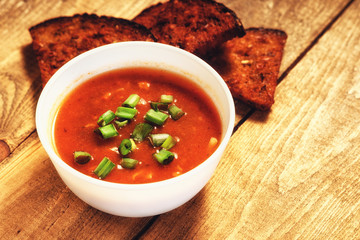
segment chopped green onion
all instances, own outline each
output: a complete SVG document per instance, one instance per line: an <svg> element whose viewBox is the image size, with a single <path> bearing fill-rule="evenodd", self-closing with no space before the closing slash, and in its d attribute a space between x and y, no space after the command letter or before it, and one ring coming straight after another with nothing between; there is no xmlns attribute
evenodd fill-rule
<svg viewBox="0 0 360 240"><path fill-rule="evenodd" d="M161 103L169 104L173 102L173 96L171 95L161 95L160 100Z"/></svg>
<svg viewBox="0 0 360 240"><path fill-rule="evenodd" d="M163 149L160 150L160 151L154 154L153 155L158 162L163 165L166 165L172 162L175 157L174 153L171 152L167 150Z"/></svg>
<svg viewBox="0 0 360 240"><path fill-rule="evenodd" d="M92 158L92 157L88 152L80 151L76 151L73 153L75 162L81 164L85 164L91 160Z"/></svg>
<svg viewBox="0 0 360 240"><path fill-rule="evenodd" d="M116 112L115 113L116 117L120 118L121 119L129 119L129 120L134 118L137 113L137 110L133 108L123 107L118 107Z"/></svg>
<svg viewBox="0 0 360 240"><path fill-rule="evenodd" d="M116 120L114 122L117 128L119 128L123 127L127 125L129 121L128 119L122 121Z"/></svg>
<svg viewBox="0 0 360 240"><path fill-rule="evenodd" d="M168 109L168 104L159 102L150 102L150 104L151 108L155 110L156 111L167 111Z"/></svg>
<svg viewBox="0 0 360 240"><path fill-rule="evenodd" d="M147 123L140 123L136 125L131 135L131 136L135 141L140 142L144 140L149 134L153 129L153 126Z"/></svg>
<svg viewBox="0 0 360 240"><path fill-rule="evenodd" d="M137 146L136 146L135 142L131 137L130 140L132 144L131 151L135 150Z"/></svg>
<svg viewBox="0 0 360 240"><path fill-rule="evenodd" d="M179 108L175 105L171 105L169 108L169 113L172 119L177 120L181 118L185 113Z"/></svg>
<svg viewBox="0 0 360 240"><path fill-rule="evenodd" d="M138 163L138 161L134 159L130 158L123 158L120 164L123 168L131 169L135 168L135 167Z"/></svg>
<svg viewBox="0 0 360 240"><path fill-rule="evenodd" d="M131 94L124 102L122 105L122 106L127 107L134 108L136 106L140 99L140 96L136 94Z"/></svg>
<svg viewBox="0 0 360 240"><path fill-rule="evenodd" d="M114 119L115 119L115 114L110 110L107 111L99 117L99 118L97 122L98 125L100 126L104 126L108 124Z"/></svg>
<svg viewBox="0 0 360 240"><path fill-rule="evenodd" d="M171 149L177 142L170 134L162 144L161 147L167 150Z"/></svg>
<svg viewBox="0 0 360 240"><path fill-rule="evenodd" d="M113 137L120 135L119 134L116 129L114 125L112 124L110 124L99 128L95 130L95 133L99 134L101 137L105 139Z"/></svg>
<svg viewBox="0 0 360 240"><path fill-rule="evenodd" d="M170 135L165 133L161 133L157 134L150 134L149 138L150 140L150 141L154 147L158 147L161 146Z"/></svg>
<svg viewBox="0 0 360 240"><path fill-rule="evenodd" d="M100 179L104 179L112 170L115 166L115 165L109 158L105 157L103 159L94 171L94 172Z"/></svg>
<svg viewBox="0 0 360 240"><path fill-rule="evenodd" d="M123 139L118 149L119 149L119 152L124 156L128 155L129 153L135 149L136 149L136 145L133 139Z"/></svg>
<svg viewBox="0 0 360 240"><path fill-rule="evenodd" d="M168 117L168 115L162 112L156 111L152 109L151 109L146 113L145 117L145 121L146 120L150 122L160 126L164 124L165 121Z"/></svg>

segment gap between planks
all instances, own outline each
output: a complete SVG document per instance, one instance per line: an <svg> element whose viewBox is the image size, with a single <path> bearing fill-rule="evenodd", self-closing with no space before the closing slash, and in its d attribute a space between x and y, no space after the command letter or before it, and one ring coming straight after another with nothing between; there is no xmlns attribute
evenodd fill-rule
<svg viewBox="0 0 360 240"><path fill-rule="evenodd" d="M350 0L335 16L311 42L300 54L293 62L290 66L286 68L284 72L282 73L278 79L278 84L280 84L283 80L295 67L305 56L317 43L321 38L335 23L344 13L351 5L355 0ZM137 233L133 239L133 240L137 240L139 239L146 234L146 233L156 221L159 217L161 215L157 215L152 217L148 223ZM234 134L243 123L252 116L252 114L257 111L256 110L255 108L251 108L240 120L234 127L232 134Z"/></svg>
<svg viewBox="0 0 360 240"><path fill-rule="evenodd" d="M1 157L0 159L0 163L6 162L6 159L8 159L22 144L35 133L36 133L36 127L34 130L30 132L30 134L23 139L14 149L10 149L9 145L4 140L0 140L4 145L2 146L5 148L7 147L9 149L8 152L4 152L8 155L4 156L0 156ZM3 157L5 158L2 158Z"/></svg>
<svg viewBox="0 0 360 240"><path fill-rule="evenodd" d="M293 62L290 66L286 68L284 72L282 73L278 79L277 84L279 85L283 80L290 72L305 56L317 43L320 39L334 24L344 13L351 5L355 0L350 0L339 12L323 29L310 43L300 54ZM248 119L249 119L256 110L255 108L251 108L240 120L234 127L232 135L233 134L234 134L241 125Z"/></svg>
<svg viewBox="0 0 360 240"><path fill-rule="evenodd" d="M311 42L300 54L293 62L290 66L286 68L284 72L282 73L278 79L278 84L280 84L283 80L295 67L305 56L316 44L320 39L334 24L344 13L351 5L355 0L350 0L335 16ZM146 233L161 215L157 215L152 217L148 223L131 239L135 240L139 239L146 234ZM234 127L232 134L234 134L244 122L252 116L257 109L251 108L240 120ZM32 135L36 132L36 127L28 136L13 149L12 149L7 157L9 157Z"/></svg>

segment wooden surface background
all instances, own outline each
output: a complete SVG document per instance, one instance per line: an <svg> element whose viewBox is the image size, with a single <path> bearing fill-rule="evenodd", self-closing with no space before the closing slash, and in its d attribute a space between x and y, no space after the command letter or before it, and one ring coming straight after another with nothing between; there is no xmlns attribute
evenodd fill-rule
<svg viewBox="0 0 360 240"><path fill-rule="evenodd" d="M30 44L31 40L28 28L50 18L86 12L131 19L143 9L158 1L146 0L50 1L30 0L26 1L0 0L0 7L0 231L0 239L360 239L360 4L360 0L289 0L285 1L259 0L226 0L220 1L236 12L246 27L264 27L281 29L287 32L288 36L274 104L270 112L256 112L237 102L237 123L229 145L214 176L202 191L186 204L170 212L158 216L143 218L126 218L109 215L92 208L77 198L61 181L39 141L34 121L36 104L41 90L39 73Z"/></svg>

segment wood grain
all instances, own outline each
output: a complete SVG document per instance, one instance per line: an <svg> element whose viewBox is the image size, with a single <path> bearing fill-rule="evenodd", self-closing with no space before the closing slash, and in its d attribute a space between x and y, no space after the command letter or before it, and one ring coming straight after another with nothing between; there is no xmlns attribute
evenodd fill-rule
<svg viewBox="0 0 360 240"><path fill-rule="evenodd" d="M103 213L90 207L77 198L61 181L40 143L35 130L35 107L41 90L39 73L30 45L31 39L27 29L40 22L50 18L84 12L88 12L131 19L144 8L159 1L144 0L138 1L115 0L105 1L42 1L38 0L26 1L4 0L0 2L0 27L0 36L4 47L0 48L0 140L5 141L9 148L0 166L0 239L89 239L101 238L112 239L141 237L145 239L327 239L358 239L360 218L359 157L360 68L359 29L359 0L353 2L330 29L325 29L349 1L322 0L310 1L259 1L222 1L236 12L246 27L266 27L283 29L289 34L281 70L281 74L295 62L293 68L278 87L272 112L267 113L255 112L249 119L243 118L250 110L241 103L237 103L237 121L243 119L244 123L235 132L216 173L209 183L197 196L180 208L155 218L122 218ZM324 35L317 39L324 30Z"/></svg>
<svg viewBox="0 0 360 240"><path fill-rule="evenodd" d="M0 89L4 89L0 93L0 140L4 140L12 152L29 134L35 130L35 123L34 119L37 100L41 91L41 87L39 73L34 54L31 47L31 39L28 29L32 26L51 18L85 12L94 13L125 18L132 18L143 8L141 7L150 5L153 1L140 0L134 4L128 1L49 1L45 2L41 1L34 1L22 2L11 0L6 0L0 2L0 26L7 26L0 29L0 36L4 47L0 48ZM8 155L5 151L1 151L1 155ZM13 129L10 134L8 129ZM21 114L21 118L17 117Z"/></svg>
<svg viewBox="0 0 360 240"><path fill-rule="evenodd" d="M1 140L0 141L0 162L2 161L10 155L10 149L8 145L5 141Z"/></svg>
<svg viewBox="0 0 360 240"><path fill-rule="evenodd" d="M257 112L241 126L234 135L217 171L210 183L194 200L181 208L161 216L147 233L144 239L155 239L167 236L171 239L179 238L183 233L189 240L201 237L208 239L359 239L360 199L359 177L360 165L360 119L359 76L360 50L358 42L360 35L358 12L360 4L358 0L321 39L280 85L278 91L278 103L264 121L264 113ZM164 224L171 221L171 228Z"/></svg>
<svg viewBox="0 0 360 240"><path fill-rule="evenodd" d="M11 157L6 160L10 164L4 164L0 165L0 200L1 204L0 211L0 239L50 239L54 238L71 239L85 239L89 236L95 238L118 239L118 236L122 236L126 239L131 239L151 218L125 218L113 216L99 211L91 207L79 199L66 187L57 174L46 153L42 147L36 134L33 134L21 147L17 149Z"/></svg>
<svg viewBox="0 0 360 240"><path fill-rule="evenodd" d="M31 38L28 32L28 28L50 18L86 12L131 19L146 7L159 1L144 0L135 2L123 1L67 1L61 2L55 1L55 5L52 1L43 2L39 1L20 2L12 0L6 0L1 3L7 7L0 8L0 24L8 28L0 28L0 36L3 41L3 45L8 47L0 49L0 75L4 80L0 86L8 90L1 93L0 109L4 109L0 117L0 140L4 140L9 146L11 151L29 135L35 129L34 114L28 114L20 120L13 121L13 105L21 104L21 107L34 113L38 96L41 90L39 74L34 55L31 49ZM316 36L319 32L335 15L337 10L345 5L347 1L319 2L316 8L312 8L301 14L294 19L294 12L312 5L312 1L302 2L301 6L295 1L279 6L270 2L254 1L251 5L246 1L221 1L233 9L247 26L261 26L284 29L289 36L286 46L281 72L283 72ZM248 113L249 108L241 103L237 102L237 123ZM21 129L13 134L5 136L7 128L16 129ZM27 96L28 92L33 95L30 101ZM302 23L299 27L295 20ZM23 121L28 123L22 126Z"/></svg>

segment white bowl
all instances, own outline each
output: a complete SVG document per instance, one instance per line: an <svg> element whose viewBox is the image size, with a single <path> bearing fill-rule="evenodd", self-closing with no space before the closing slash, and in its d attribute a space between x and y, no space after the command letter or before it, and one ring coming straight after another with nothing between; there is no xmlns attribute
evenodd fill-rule
<svg viewBox="0 0 360 240"><path fill-rule="evenodd" d="M67 63L56 72L45 86L40 96L36 111L36 123L38 135L43 146L61 178L74 194L90 205L102 211L115 215L131 217L142 217L160 214L175 209L195 196L205 185L211 177L230 138L234 126L235 112L233 100L227 86L217 72L199 58L181 49L160 43L134 41L110 44L91 50L76 57ZM204 162L190 171L176 177L166 180L152 183L140 184L122 184L109 182L93 178L79 172L68 165L57 155L53 138L53 126L56 113L65 96L78 85L97 74L111 70L131 66L144 66L165 69L185 75L203 88L216 103L217 109L221 114L222 132L221 143L215 152Z"/></svg>

